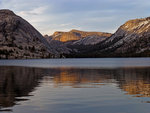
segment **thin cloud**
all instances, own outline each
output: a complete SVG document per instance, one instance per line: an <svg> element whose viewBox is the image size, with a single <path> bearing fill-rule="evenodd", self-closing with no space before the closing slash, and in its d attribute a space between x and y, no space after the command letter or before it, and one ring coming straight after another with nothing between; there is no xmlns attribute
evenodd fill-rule
<svg viewBox="0 0 150 113"><path fill-rule="evenodd" d="M43 6L43 7L34 8L34 9L27 11L21 11L17 13L21 16L26 16L35 15L39 15L44 13L45 10L46 12L47 7Z"/></svg>
<svg viewBox="0 0 150 113"><path fill-rule="evenodd" d="M51 34L55 31L61 30L64 31L68 31L72 29L86 30L91 31L97 31L112 32L116 31L118 27L124 23L126 21L130 19L145 17L150 16L150 11L149 13L150 8L150 4L149 0L96 0L0 0L0 6L1 8L13 10L16 14L24 18L28 21L37 29L43 34Z"/></svg>

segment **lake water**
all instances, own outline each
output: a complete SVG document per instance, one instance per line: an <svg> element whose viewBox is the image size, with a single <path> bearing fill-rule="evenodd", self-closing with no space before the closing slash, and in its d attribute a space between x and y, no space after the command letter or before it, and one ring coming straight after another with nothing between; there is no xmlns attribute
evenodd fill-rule
<svg viewBox="0 0 150 113"><path fill-rule="evenodd" d="M0 111L5 113L9 112L18 113L150 113L150 58L99 58L95 59L50 59L20 60L0 60Z"/></svg>

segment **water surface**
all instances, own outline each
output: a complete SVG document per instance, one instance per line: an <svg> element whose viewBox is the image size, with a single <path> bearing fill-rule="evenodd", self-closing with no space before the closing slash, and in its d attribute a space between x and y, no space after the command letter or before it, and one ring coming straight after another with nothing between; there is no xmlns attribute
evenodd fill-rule
<svg viewBox="0 0 150 113"><path fill-rule="evenodd" d="M35 67L52 68L56 67L56 68L60 67L64 67L83 68L112 68L129 67L149 67L150 65L150 58L80 58L82 59L78 58L74 59L75 58L69 59L69 58L67 59L40 59L22 60L0 60L0 65L3 66L20 66Z"/></svg>
<svg viewBox="0 0 150 113"><path fill-rule="evenodd" d="M0 112L29 113L93 113L150 113L150 67L149 58L144 58L140 59L136 58L137 59L73 59L61 59L29 60L1 60L0 63ZM76 64L72 64L73 61Z"/></svg>

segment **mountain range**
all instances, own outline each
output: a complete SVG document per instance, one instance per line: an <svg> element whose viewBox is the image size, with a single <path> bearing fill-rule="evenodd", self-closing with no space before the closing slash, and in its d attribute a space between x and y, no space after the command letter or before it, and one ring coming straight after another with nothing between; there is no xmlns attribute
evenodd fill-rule
<svg viewBox="0 0 150 113"><path fill-rule="evenodd" d="M74 58L85 57L150 57L150 17L138 19L130 20L125 23L119 27L117 31L113 34L104 32L88 32L76 30L74 29L68 32L64 32L58 31L53 34L54 35L48 36L49 35L42 36L32 25L22 18L18 16L12 11L4 9L6 10L0 10L0 59L13 59L17 58L21 59L36 58L65 58L65 57L69 58L76 57Z"/></svg>
<svg viewBox="0 0 150 113"><path fill-rule="evenodd" d="M106 39L106 38L111 36L112 35L111 33L95 32L89 32L81 31L73 29L74 30L72 30L68 32L58 32L58 31L56 32L51 36L53 40L57 40L63 42L73 41L74 43L72 44L82 44L82 41L84 45L86 45L95 44L101 41L102 40Z"/></svg>

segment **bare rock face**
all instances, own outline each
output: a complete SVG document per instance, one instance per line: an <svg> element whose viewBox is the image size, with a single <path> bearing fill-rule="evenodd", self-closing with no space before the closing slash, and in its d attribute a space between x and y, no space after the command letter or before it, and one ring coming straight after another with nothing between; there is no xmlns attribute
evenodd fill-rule
<svg viewBox="0 0 150 113"><path fill-rule="evenodd" d="M87 47L84 46L87 46L96 45L96 44L101 42L104 41L104 40L112 35L111 33L97 32L88 32L76 30L72 30L68 32L56 32L51 36L45 36L46 40L47 38L50 45L53 45L53 47L57 48L58 52L59 51L61 50L61 54L66 54L64 55L69 54L76 53L77 51L77 53L85 50L86 52ZM62 52L63 50L63 53Z"/></svg>
<svg viewBox="0 0 150 113"><path fill-rule="evenodd" d="M31 25L26 21L20 17L14 14L12 11L8 10L0 10L0 58L39 58L47 58L57 56L59 53L51 46L49 44L45 38Z"/></svg>
<svg viewBox="0 0 150 113"><path fill-rule="evenodd" d="M97 39L97 44L99 41L104 39L105 38L110 37L111 35L110 33L96 32L88 32L76 30L72 30L68 32L55 32L52 36L53 40L58 40L62 42L74 41L78 41L73 43L76 44L84 44L82 45L86 44L84 45L90 44L89 41L91 44L94 44L96 43L95 39L96 41ZM95 41L93 42L92 43L91 41ZM83 39L86 38L85 40Z"/></svg>
<svg viewBox="0 0 150 113"><path fill-rule="evenodd" d="M112 52L115 54L122 54L122 56L134 56L138 55L145 56L150 56L150 18L142 18L144 19L140 19L130 20L128 21L124 24L117 30L115 34L114 34L109 38L107 39L103 45L109 45L105 48L101 50L103 51L107 51Z"/></svg>
<svg viewBox="0 0 150 113"><path fill-rule="evenodd" d="M104 36L92 35L94 36L90 36L77 40L72 42L71 45L94 45L103 41L109 37Z"/></svg>
<svg viewBox="0 0 150 113"><path fill-rule="evenodd" d="M124 57L143 56L141 57L150 56L150 17L146 18L131 20L127 21L126 23L119 27L119 28L113 35L109 33L97 32L87 32L76 30L72 30L68 32L56 32L51 36L47 36L43 37L36 29L25 20L18 16L13 12L9 10L0 10L0 58L7 58L11 59L18 58L47 58L58 57L56 58L65 57L120 57Z"/></svg>
<svg viewBox="0 0 150 113"><path fill-rule="evenodd" d="M147 18L137 19L127 21L126 23L119 27L119 28L114 34L102 41L101 41L95 45L85 46L70 46L73 48L78 49L78 51L73 53L72 55L68 55L68 57L150 57L150 17Z"/></svg>
<svg viewBox="0 0 150 113"><path fill-rule="evenodd" d="M69 53L73 50L69 48L68 48L64 43L58 40L53 40L51 36L45 35L44 37L47 41L49 44L50 45L54 48L52 49L56 49L54 50L57 51L59 53L59 57L64 57L63 54L71 54Z"/></svg>

